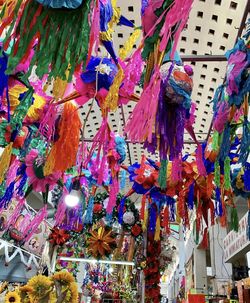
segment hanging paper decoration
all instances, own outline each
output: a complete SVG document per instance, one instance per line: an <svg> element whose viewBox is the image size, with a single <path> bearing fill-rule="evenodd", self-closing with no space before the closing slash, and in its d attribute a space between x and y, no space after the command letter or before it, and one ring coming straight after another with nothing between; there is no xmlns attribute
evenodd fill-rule
<svg viewBox="0 0 250 303"><path fill-rule="evenodd" d="M39 155L39 151L34 149L32 149L26 157L25 160L26 167L27 165L26 171L28 178L28 182L32 187L34 191L41 192L45 192L54 188L62 173L58 172L57 172L50 174L46 176L44 174L44 164L45 160L44 156Z"/></svg>
<svg viewBox="0 0 250 303"><path fill-rule="evenodd" d="M54 78L59 77L65 80L67 71L69 70L68 81L72 81L72 76L75 70L86 58L88 45L89 29L88 19L90 0L85 1L76 9L65 10L55 9L46 6L46 1L43 3L45 6L40 5L36 0L26 1L21 5L21 1L17 1L16 7L13 11L12 25L9 30L3 43L5 50L9 45L11 37L14 41L8 63L8 72L12 73L19 63L24 63L27 57L35 46L35 50L29 68L29 74L34 65L36 65L36 74L41 78L46 74ZM3 30L3 25L6 26L10 20L5 21L0 29L1 33ZM57 8L64 5L63 1L59 4L57 0ZM56 2L55 0L52 4L50 0L50 4L53 7ZM71 6L77 7L75 2L75 6L71 1ZM28 27L30 32L25 32ZM14 32L11 31L14 27ZM65 43L67 46L65 49Z"/></svg>
<svg viewBox="0 0 250 303"><path fill-rule="evenodd" d="M118 70L116 65L109 59L104 57L105 58L95 57L91 57L84 71L77 80L76 84L76 88L81 97L76 99L76 102L81 105L85 103L92 98L96 98L97 101L100 107L102 107L104 101L113 82Z"/></svg>
<svg viewBox="0 0 250 303"><path fill-rule="evenodd" d="M36 0L37 2L42 4L42 5L50 7L55 9L66 8L71 9L75 9L79 7L83 2L83 0L51 0Z"/></svg>
<svg viewBox="0 0 250 303"><path fill-rule="evenodd" d="M160 281L161 275L159 269L160 262L161 245L161 241L154 241L153 237L154 236L150 235L148 236L147 249L146 268L144 269L145 279L145 296L146 294L145 302L158 302L160 299Z"/></svg>
<svg viewBox="0 0 250 303"><path fill-rule="evenodd" d="M169 59L164 60L173 59L172 54L174 55L179 35L185 25L191 7L192 1L187 1L183 4L182 1L176 1L169 3L162 1L156 5L150 1L148 2L142 2L142 26L145 34L142 56L147 62L144 80L144 88L140 100L136 106L125 129L130 139L134 142L142 142L146 141L145 146L152 154L159 146L160 155L160 159L166 161L166 155L169 155L171 160L178 156L181 151L183 144L183 137L185 122L186 110L190 110L191 101L190 96L192 88L192 81L190 77L192 74L192 69L186 66L184 73L178 71L180 68L172 62L161 67L165 53L167 53L171 47L171 37L174 41ZM176 26L176 33L171 33L169 29ZM169 97L174 100L173 103L166 101ZM180 15L179 7L182 7L182 14ZM160 187L165 188L164 183ZM182 87L185 82L185 88ZM143 115L143 121L140 120ZM172 98L174 94L175 98Z"/></svg>
<svg viewBox="0 0 250 303"><path fill-rule="evenodd" d="M63 111L59 124L59 139L55 142L50 151L44 167L44 175L47 176L55 172L62 172L76 164L76 160L79 143L80 137L80 130L81 122L75 106L71 103L65 103ZM67 126L71 125L71 127ZM63 153L61 152L63 149Z"/></svg>
<svg viewBox="0 0 250 303"><path fill-rule="evenodd" d="M89 233L88 238L86 243L88 248L88 254L95 258L100 259L104 257L108 257L116 247L116 244L115 235L110 228L100 227L98 228L93 228Z"/></svg>
<svg viewBox="0 0 250 303"><path fill-rule="evenodd" d="M114 30L114 26L117 24L120 25L124 25L130 27L134 27L134 24L123 16L121 14L120 10L117 6L116 4L117 0L100 0L100 32L99 36L101 41L103 45L109 53L112 58L116 64L118 63L118 59L113 46L112 35Z"/></svg>

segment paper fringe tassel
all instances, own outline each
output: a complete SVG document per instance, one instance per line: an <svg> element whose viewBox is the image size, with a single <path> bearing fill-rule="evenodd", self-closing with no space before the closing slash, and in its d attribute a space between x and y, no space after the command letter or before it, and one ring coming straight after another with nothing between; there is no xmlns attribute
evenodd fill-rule
<svg viewBox="0 0 250 303"><path fill-rule="evenodd" d="M125 189L126 185L126 179L127 175L126 170L122 170L121 174L120 187L121 190Z"/></svg>
<svg viewBox="0 0 250 303"><path fill-rule="evenodd" d="M168 206L165 206L163 216L163 227L164 227L167 234L170 234L169 218L169 210Z"/></svg>
<svg viewBox="0 0 250 303"><path fill-rule="evenodd" d="M243 177L244 183L244 187L246 191L250 191L250 164L248 163L246 163L244 169L244 173Z"/></svg>
<svg viewBox="0 0 250 303"><path fill-rule="evenodd" d="M224 186L226 190L229 190L231 187L230 169L230 158L228 157L227 156L224 162Z"/></svg>
<svg viewBox="0 0 250 303"><path fill-rule="evenodd" d="M143 92L141 96L140 100L136 105L132 113L129 118L128 122L125 128L125 132L127 133L129 138L133 142L144 142L146 139L150 144L152 141L152 135L154 131L155 120L158 104L160 89L161 81L160 76L159 69L157 69L154 74L145 90Z"/></svg>
<svg viewBox="0 0 250 303"><path fill-rule="evenodd" d="M200 143L197 148L197 151L196 158L198 171L201 176L206 176L207 172L206 174L206 169L203 162L202 147Z"/></svg>
<svg viewBox="0 0 250 303"><path fill-rule="evenodd" d="M243 131L240 148L239 154L240 154L239 161L243 166L246 163L249 155L250 137L250 128L249 124L248 117L244 117L243 127Z"/></svg>
<svg viewBox="0 0 250 303"><path fill-rule="evenodd" d="M146 195L143 195L142 197L141 206L140 214L140 218L143 222L145 215L145 211L146 199Z"/></svg>
<svg viewBox="0 0 250 303"><path fill-rule="evenodd" d="M62 171L62 172L70 168L76 164L76 161L79 143L80 137L80 130L81 122L79 117L75 106L71 103L66 103L64 106L63 113L60 121L59 130L59 138L52 147L45 164L44 169L44 175L47 176L53 173L53 172Z"/></svg>
<svg viewBox="0 0 250 303"><path fill-rule="evenodd" d="M62 198L58 205L57 210L55 216L55 226L56 226L60 225L63 221L66 211L67 207L63 199L64 198ZM62 197L64 197L63 195Z"/></svg>
<svg viewBox="0 0 250 303"><path fill-rule="evenodd" d="M188 208L191 210L193 210L194 206L194 183L193 183L189 186L188 199Z"/></svg>
<svg viewBox="0 0 250 303"><path fill-rule="evenodd" d="M218 161L216 161L214 165L214 181L216 186L219 187L220 187L220 166Z"/></svg>
<svg viewBox="0 0 250 303"><path fill-rule="evenodd" d="M47 217L47 205L45 205L36 215L34 218L30 223L26 229L25 229L23 233L25 237L26 242L30 240L32 236L37 230L42 221Z"/></svg>
<svg viewBox="0 0 250 303"><path fill-rule="evenodd" d="M158 216L156 222L155 230L154 241L159 241L160 239L160 233L161 229L160 222L160 216Z"/></svg>
<svg viewBox="0 0 250 303"><path fill-rule="evenodd" d="M219 148L219 133L216 131L215 131L212 138L212 149L213 151L217 151Z"/></svg>
<svg viewBox="0 0 250 303"><path fill-rule="evenodd" d="M89 41L88 54L87 61L88 63L93 53L94 52L97 57L98 55L98 49L100 41L99 37L100 27L100 2L98 1L92 1L91 9L92 13L91 20L91 25L90 32Z"/></svg>
<svg viewBox="0 0 250 303"><path fill-rule="evenodd" d="M92 224L93 220L93 215L94 201L94 197L92 196L90 196L88 203L87 210L84 221L84 224Z"/></svg>
<svg viewBox="0 0 250 303"><path fill-rule="evenodd" d="M141 30L139 29L135 29L134 31L127 41L126 41L124 45L119 51L119 56L121 60L127 59L126 58L131 51L136 42L139 38L141 33Z"/></svg>
<svg viewBox="0 0 250 303"><path fill-rule="evenodd" d="M123 222L124 206L125 206L126 197L123 197L120 202L118 216L118 220L119 224L122 224Z"/></svg>
<svg viewBox="0 0 250 303"><path fill-rule="evenodd" d="M89 32L89 24L88 19L90 0L85 0L80 8L73 10L58 10L50 9L41 5L36 1L19 1L15 10L17 17L12 17L9 21L10 27L3 44L5 49L9 47L10 40L14 41L12 52L9 57L8 73L12 73L19 63L23 63L30 52L36 43L35 51L28 71L31 72L33 66L36 65L36 73L40 79L48 72L50 77L59 77L65 80L68 67L70 66L68 80L70 82L76 67L85 61L88 52ZM1 31L9 24L2 24ZM24 5L19 10L20 2L24 2Z"/></svg>
<svg viewBox="0 0 250 303"><path fill-rule="evenodd" d="M214 176L211 172L207 177L207 195L210 199L211 197L213 192L214 186L213 184Z"/></svg>
<svg viewBox="0 0 250 303"><path fill-rule="evenodd" d="M144 214L144 218L142 224L142 230L145 231L147 230L148 220L148 209L146 209Z"/></svg>
<svg viewBox="0 0 250 303"><path fill-rule="evenodd" d="M0 209L4 208L5 209L7 208L12 199L14 193L15 185L15 181L12 181L7 188L4 195L1 197L0 202Z"/></svg>
<svg viewBox="0 0 250 303"><path fill-rule="evenodd" d="M13 142L12 142L7 145L9 146L6 146L0 158L0 185L4 181L5 175L10 165L12 150Z"/></svg>
<svg viewBox="0 0 250 303"><path fill-rule="evenodd" d="M216 193L215 201L216 205L215 209L216 215L218 215L220 218L223 214L223 211L221 197L221 192L219 187L216 187L215 193Z"/></svg>
<svg viewBox="0 0 250 303"><path fill-rule="evenodd" d="M115 178L113 178L112 181L112 183L110 191L109 199L107 207L107 213L112 214L113 208L115 207L116 203L116 198L119 191L119 183L117 179Z"/></svg>
<svg viewBox="0 0 250 303"><path fill-rule="evenodd" d="M119 89L122 83L124 77L124 73L123 70L119 64L118 66L118 71L114 80L113 83L110 88L107 96L104 103L104 110L108 109L112 111L114 111L116 110L118 106L119 94Z"/></svg>
<svg viewBox="0 0 250 303"><path fill-rule="evenodd" d="M181 180L182 168L182 160L179 158L175 158L172 162L171 174L171 178L173 182L176 182Z"/></svg>
<svg viewBox="0 0 250 303"><path fill-rule="evenodd" d="M166 189L167 185L167 166L168 162L167 159L163 159L162 161L161 159L161 164L159 173L158 182L161 189Z"/></svg>
<svg viewBox="0 0 250 303"><path fill-rule="evenodd" d="M231 145L230 134L230 127L229 123L228 123L225 128L223 133L222 140L220 147L219 158L221 161L225 161L226 158L229 154Z"/></svg>

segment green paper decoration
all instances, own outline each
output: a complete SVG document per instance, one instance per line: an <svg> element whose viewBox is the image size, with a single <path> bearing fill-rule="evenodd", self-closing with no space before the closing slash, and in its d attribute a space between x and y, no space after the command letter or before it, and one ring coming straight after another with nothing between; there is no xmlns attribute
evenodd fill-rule
<svg viewBox="0 0 250 303"><path fill-rule="evenodd" d="M159 174L158 180L160 188L162 189L166 189L167 185L167 166L168 162L167 159L165 159L161 161L161 164Z"/></svg>
<svg viewBox="0 0 250 303"><path fill-rule="evenodd" d="M231 187L230 169L230 158L228 157L227 156L224 162L224 186L226 190L229 190Z"/></svg>
<svg viewBox="0 0 250 303"><path fill-rule="evenodd" d="M239 224L238 214L236 208L234 207L232 208L231 209L231 229L235 231L236 232L238 232Z"/></svg>
<svg viewBox="0 0 250 303"><path fill-rule="evenodd" d="M31 63L29 67L28 77L32 70L33 66L37 66L36 73L40 79L48 73L49 79L58 77L69 82L72 81L73 74L77 66L87 59L89 36L90 28L88 22L89 9L91 0L85 0L83 4L79 9L73 10L56 10L41 6L36 0L30 0L23 9L21 18L12 37L16 40L9 56L7 73L11 74L29 51L30 52L37 37L39 34L39 41L35 48ZM15 22L13 21L4 41L4 46L11 35ZM19 0L15 10L18 12L21 0ZM18 49L14 54L15 45Z"/></svg>
<svg viewBox="0 0 250 303"><path fill-rule="evenodd" d="M220 187L220 166L218 161L216 161L214 165L214 171L215 169L214 174L214 180L217 187Z"/></svg>

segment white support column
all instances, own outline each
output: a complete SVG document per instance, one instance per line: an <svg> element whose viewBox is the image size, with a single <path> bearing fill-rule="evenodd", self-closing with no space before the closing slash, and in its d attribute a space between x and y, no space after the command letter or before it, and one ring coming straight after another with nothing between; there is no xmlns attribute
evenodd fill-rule
<svg viewBox="0 0 250 303"><path fill-rule="evenodd" d="M246 256L248 271L248 277L250 277L250 252L247 252Z"/></svg>
<svg viewBox="0 0 250 303"><path fill-rule="evenodd" d="M227 232L226 228L222 228L219 224L215 224L214 226L210 227L209 233L210 243L210 251L212 271L214 278L213 293L218 294L224 295L225 289L223 285L227 285L230 280L232 277L232 264L224 262L224 258L223 239L227 236Z"/></svg>
<svg viewBox="0 0 250 303"><path fill-rule="evenodd" d="M204 250L198 249L197 246L194 250L194 286L198 293L202 293L207 292L207 281L206 262L206 251Z"/></svg>
<svg viewBox="0 0 250 303"><path fill-rule="evenodd" d="M183 229L181 224L180 227L180 231L179 236L180 234L179 245L179 285L180 283L181 285L182 279L185 275L185 257L186 259L185 251L184 234Z"/></svg>

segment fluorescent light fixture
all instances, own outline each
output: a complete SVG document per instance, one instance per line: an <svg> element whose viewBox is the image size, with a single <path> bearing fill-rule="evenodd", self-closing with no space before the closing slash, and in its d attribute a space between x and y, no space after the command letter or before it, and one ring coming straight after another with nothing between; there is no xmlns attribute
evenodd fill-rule
<svg viewBox="0 0 250 303"><path fill-rule="evenodd" d="M136 264L133 262L125 261L121 261L105 260L87 259L83 258L65 257L62 256L58 258L63 261L79 262L86 263L91 263L96 264L94 263L105 264L120 265L133 266Z"/></svg>

